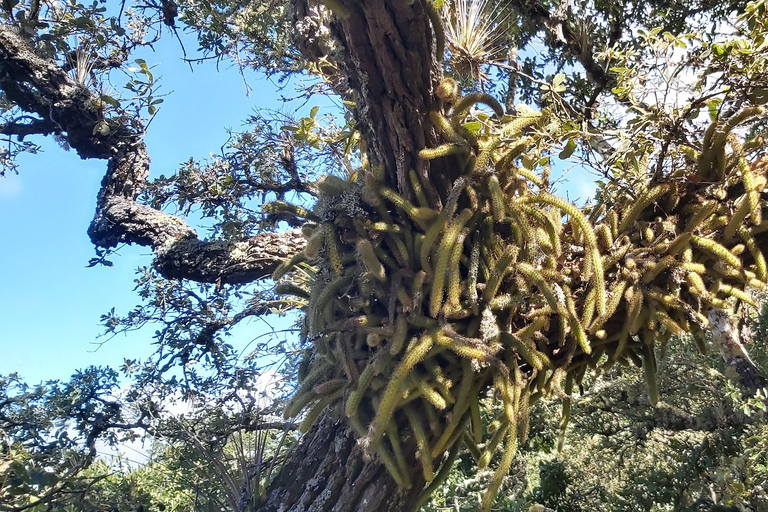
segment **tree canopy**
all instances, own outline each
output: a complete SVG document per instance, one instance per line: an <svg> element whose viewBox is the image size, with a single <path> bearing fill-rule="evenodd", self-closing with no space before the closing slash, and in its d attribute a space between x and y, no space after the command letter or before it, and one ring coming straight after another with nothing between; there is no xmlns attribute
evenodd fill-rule
<svg viewBox="0 0 768 512"><path fill-rule="evenodd" d="M303 433L290 454L273 453L283 468L264 480L226 481L231 494L215 498L234 510L418 510L447 479L456 459L470 452L476 470L493 467L493 476L484 482L480 509L491 510L530 430L533 408L558 423L564 440L574 394L619 367L642 367L650 405L658 405L660 362L669 349L690 342L703 352L713 345L748 396L767 384L746 351L748 310L768 283L765 134L768 118L768 19L765 2L616 2L334 0L161 2L111 5L10 0L0 10L0 133L8 139L0 151L4 172L17 172L17 154L36 150L31 136L50 135L80 156L108 162L88 235L98 251L91 264L101 264L122 243L149 247L155 256L137 282L142 304L125 316L110 312L102 317L108 334L156 324L158 351L150 362L127 361L123 371L138 381L128 396L137 420L128 422L95 396L107 411L78 423L89 444L111 426L188 432L215 427L223 436L264 430L264 409L244 397L269 367L291 391L278 427ZM154 68L131 53L179 30L195 32L204 55L281 77L313 76L303 95L330 94L341 99L338 115L322 117L316 108L301 119L262 110L249 119L249 130L234 136L224 154L207 162L189 161L173 175L153 177L143 137L160 104ZM298 311L295 340L277 338L244 355L226 336L244 319ZM195 426L159 422L158 403L180 394L188 400L212 400L213 415ZM599 190L593 200L576 204L558 193L562 174L573 167L593 172ZM10 511L35 505L33 484L21 499L0 504ZM217 423L216 411L233 411L238 423ZM198 234L189 218L203 217L208 234ZM7 401L24 404L37 398L21 391ZM553 399L563 404L559 416L543 405Z"/></svg>

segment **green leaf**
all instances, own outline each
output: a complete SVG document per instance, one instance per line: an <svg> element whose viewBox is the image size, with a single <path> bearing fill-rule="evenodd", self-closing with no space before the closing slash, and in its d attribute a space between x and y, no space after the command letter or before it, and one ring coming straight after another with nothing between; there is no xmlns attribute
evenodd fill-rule
<svg viewBox="0 0 768 512"><path fill-rule="evenodd" d="M716 122L718 118L719 112L719 107L722 102L721 98L711 98L707 103L710 118L712 122Z"/></svg>
<svg viewBox="0 0 768 512"><path fill-rule="evenodd" d="M463 127L473 134L478 134L482 128L482 123L479 121L471 121L473 122L468 122L463 125Z"/></svg>
<svg viewBox="0 0 768 512"><path fill-rule="evenodd" d="M115 108L120 108L120 102L116 99L108 95L103 95L99 97L101 101Z"/></svg>
<svg viewBox="0 0 768 512"><path fill-rule="evenodd" d="M571 138L573 139L569 139L566 145L562 151L558 155L560 159L564 160L568 158L572 155L575 150L577 146L575 139Z"/></svg>
<svg viewBox="0 0 768 512"><path fill-rule="evenodd" d="M628 90L626 87L613 87L611 91L615 94L619 96L625 96Z"/></svg>

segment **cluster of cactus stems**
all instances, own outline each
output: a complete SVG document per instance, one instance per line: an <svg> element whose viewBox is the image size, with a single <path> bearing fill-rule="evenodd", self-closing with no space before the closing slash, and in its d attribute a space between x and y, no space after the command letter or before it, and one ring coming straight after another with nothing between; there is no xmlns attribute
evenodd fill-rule
<svg viewBox="0 0 768 512"><path fill-rule="evenodd" d="M568 422L571 395L590 369L622 363L644 367L651 403L658 401L656 349L663 351L670 337L690 332L700 341L708 308L730 308L741 303L754 304L747 288L764 288L768 275L764 254L768 225L762 215L768 161L749 162L733 128L765 115L762 108L748 108L709 127L700 147L677 146L673 160L678 167L661 180L651 181L639 196L617 197L614 205L581 209L549 192L547 178L519 164L533 142L524 133L547 119L542 113L508 117L491 97L481 94L460 97L449 79L437 89L444 106L429 117L446 144L421 151L422 158L441 162L455 170L452 185L438 207L428 201L419 175L410 173L410 190L390 189L380 168L364 168L347 179L329 176L318 181L319 201L310 212L282 203L269 206L305 219L306 250L275 272L278 280L299 262L309 262L315 270L308 290L285 284L278 291L307 297L305 335L311 347L300 367L300 385L285 412L289 418L304 413L301 429L306 431L327 407L339 411L372 453L376 453L401 488L410 487L408 456L413 446L427 485L416 509L447 475L460 446L467 446L481 468L488 466L496 452L502 453L481 506L488 511L513 459L518 441L526 437L530 406L543 397L563 397L562 427ZM497 112L480 136L464 127L468 109L480 101Z"/></svg>

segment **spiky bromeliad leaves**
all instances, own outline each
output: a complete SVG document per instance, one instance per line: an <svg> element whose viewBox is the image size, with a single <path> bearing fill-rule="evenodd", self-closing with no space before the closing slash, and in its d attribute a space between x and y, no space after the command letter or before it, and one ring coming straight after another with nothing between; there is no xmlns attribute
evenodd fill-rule
<svg viewBox="0 0 768 512"><path fill-rule="evenodd" d="M412 190L391 190L374 168L363 168L344 181L335 178L318 183L321 194L303 229L309 240L304 258L315 264L306 313L306 337L315 347L304 364L301 384L286 413L291 416L307 409L306 429L326 406L343 409L350 425L378 456L401 487L410 486L401 441L413 438L428 486L424 498L445 477L461 443L470 443L481 467L487 465L496 449L504 452L481 506L488 511L519 441L526 436L528 409L537 400L555 394L569 396L589 369L618 363L644 366L651 402L657 401L655 348L663 350L671 336L690 331L699 337L707 323L706 310L736 301L750 302L746 287L765 287L768 221L762 221L768 160L748 163L731 132L735 127L766 115L763 107L749 108L710 126L703 149L680 147L690 164L660 182L652 182L638 198L625 197L608 210L584 211L551 193L546 178L515 164L532 144L521 132L547 120L546 112L510 117L486 94L453 101L453 110L431 113L432 123L449 143L422 151L422 159L443 159L455 174L439 208L428 203L415 172L411 177ZM480 136L463 127L468 105L486 102L496 113ZM484 424L478 402L496 402L499 414ZM567 398L563 412L565 425L570 404ZM684 179L694 169L697 180Z"/></svg>
<svg viewBox="0 0 768 512"><path fill-rule="evenodd" d="M485 0L456 0L443 2L441 11L444 22L444 38L450 53L448 64L452 70L460 76L471 77L481 83L487 79L482 67L489 63L503 58L504 50L503 40L508 30L505 26L508 16L498 4ZM438 57L443 55L438 47Z"/></svg>

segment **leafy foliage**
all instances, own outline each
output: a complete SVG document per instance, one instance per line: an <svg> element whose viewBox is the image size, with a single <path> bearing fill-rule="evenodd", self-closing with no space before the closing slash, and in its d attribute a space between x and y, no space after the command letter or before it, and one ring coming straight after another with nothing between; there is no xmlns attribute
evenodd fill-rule
<svg viewBox="0 0 768 512"><path fill-rule="evenodd" d="M366 92L347 72L342 54L348 2L336 0L304 7L311 13L296 27L309 41L297 48L292 41L295 2L154 1L110 12L102 4L3 2L1 20L18 28L40 54L69 72L86 101L82 123L91 138L140 136L162 103L155 69L130 53L183 24L197 34L204 58L226 59L273 74L314 73L345 98L338 117L261 112L210 161L187 161L178 172L141 185L135 211L162 210L201 222L216 250L243 261L258 234L301 226L307 247L278 267L272 283L222 285L218 275L204 284L162 278L154 269L140 269L136 288L143 303L123 317L112 311L102 317L107 336L154 325L158 352L148 361L126 360L123 371L137 382L123 398L138 420L124 423L118 401L99 397L116 386L115 374L90 370L76 387L29 392L11 376L7 428L13 428L5 473L17 509L41 500L58 504L64 487L76 489L82 507L124 506L117 495L127 493L143 506L254 509L287 440L266 427L295 386L284 413L307 431L322 414L343 414L369 453L377 454L401 488L410 486L413 465L428 484L414 505L418 508L447 479L430 506L514 509L537 501L564 511L601 508L652 510L673 503L679 510L733 503L763 507L762 395L742 399L703 361L680 347L680 336L688 332L704 352L712 311L740 314L756 302L750 291L767 285L765 195L768 166L764 156L768 75L766 4L737 2L516 2L444 1L427 4L438 54L421 56L446 68L424 124L437 144L416 148L422 166L395 177L380 165L357 124L370 123L356 101ZM160 439L155 465L103 479L81 471L93 461L95 440L129 426ZM40 108L31 115L5 94L0 102L0 126L9 143L0 158L9 169L18 153L37 149L25 137L53 133L65 144L79 142ZM249 320L299 309L303 319L284 331L300 333L299 344L287 336L256 342L252 350L232 342ZM554 195L555 177L565 165L592 169L600 180L595 204L582 208ZM256 405L257 381L273 371L282 375L278 401L266 409ZM165 409L172 400L207 404L187 416L174 417ZM66 466L70 451L81 457L63 479L39 468ZM619 366L641 366L649 401L639 391L639 376ZM67 417L80 429L76 442L68 440ZM546 423L562 405L561 426ZM177 494L168 496L155 487L161 482ZM448 475L456 459L462 476ZM104 249L91 263L106 262ZM76 406L58 405L64 395ZM515 450L530 436L518 459Z"/></svg>
<svg viewBox="0 0 768 512"><path fill-rule="evenodd" d="M533 408L529 443L521 448L520 461L505 480L505 487L512 491L497 498L495 510L523 510L536 502L559 511L614 510L662 511L667 510L696 511L717 509L760 510L766 504L768 475L762 461L765 430L764 404L754 409L724 375L722 361L716 356L698 354L689 343L675 345L664 360L660 388L662 403L652 408L645 397L642 371L624 370L605 373L575 401L562 452L556 448L561 434L548 418L556 412L554 403L541 402ZM455 502L461 504L460 510L474 510L478 502L476 480L469 465L459 462L449 480L435 495L426 510L438 510ZM459 460L471 459L467 452ZM763 346L755 354L764 354Z"/></svg>
<svg viewBox="0 0 768 512"><path fill-rule="evenodd" d="M67 384L52 381L34 386L26 385L16 374L0 377L0 505L6 510L16 510L34 504L49 505L61 499L61 493L79 485L86 485L94 479L81 472L95 459L97 441L113 444L118 440L114 428L125 425L121 404L117 393L117 373L109 369L92 367L76 373Z"/></svg>

